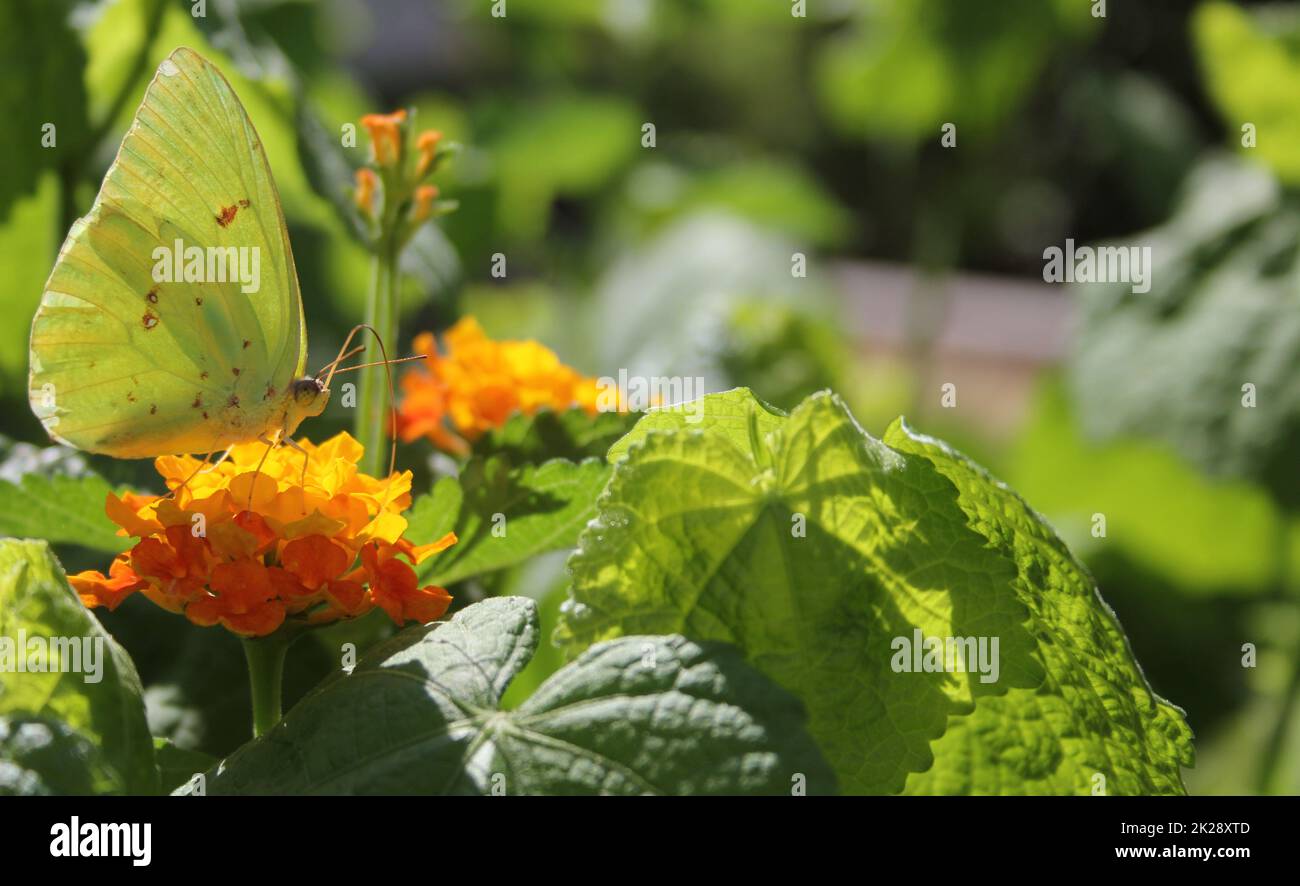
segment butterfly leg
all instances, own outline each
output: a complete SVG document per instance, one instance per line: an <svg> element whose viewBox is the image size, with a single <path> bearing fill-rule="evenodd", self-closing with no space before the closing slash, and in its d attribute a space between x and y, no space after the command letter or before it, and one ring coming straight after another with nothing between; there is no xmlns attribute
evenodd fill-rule
<svg viewBox="0 0 1300 886"><path fill-rule="evenodd" d="M164 496L164 499L171 499L177 496L181 490L186 488L189 482L193 480L209 463L213 453L209 452L204 457L202 461L196 469L181 483ZM226 457L223 454L222 458Z"/></svg>
<svg viewBox="0 0 1300 886"><path fill-rule="evenodd" d="M248 502L248 509L251 510L253 496L256 486L257 479L260 475L261 469L265 462L271 450L277 445L281 438L282 431L277 430L272 438L268 440L265 435L258 436L259 441L265 443L267 447L258 463L254 473L254 477L250 488L250 492Z"/></svg>
<svg viewBox="0 0 1300 886"><path fill-rule="evenodd" d="M205 472L209 472L213 470L225 461L230 455L235 445L233 444L227 448L219 458L209 466Z"/></svg>
<svg viewBox="0 0 1300 886"><path fill-rule="evenodd" d="M304 460L300 483L301 486L305 487L306 474L309 462L309 456L306 450L298 444L289 435L285 434L280 437L281 442L300 452L304 455Z"/></svg>

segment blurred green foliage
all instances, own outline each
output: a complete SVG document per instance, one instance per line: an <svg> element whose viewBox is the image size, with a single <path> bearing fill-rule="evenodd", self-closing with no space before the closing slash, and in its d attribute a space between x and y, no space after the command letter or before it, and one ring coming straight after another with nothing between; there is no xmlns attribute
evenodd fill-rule
<svg viewBox="0 0 1300 886"><path fill-rule="evenodd" d="M1295 203L1265 171L1234 162L1210 160L1189 177L1186 195L1164 227L1137 236L1151 251L1151 291L1137 293L1129 283L1081 285L1082 325L1072 365L1072 389L1088 432L1098 436L1135 434L1165 439L1207 473L1255 479L1291 508L1300 503L1300 477L1295 468L1300 417L1300 379L1293 370L1300 358L1300 266L1297 262L1300 219Z"/></svg>
<svg viewBox="0 0 1300 886"><path fill-rule="evenodd" d="M1300 139L1300 114L1296 113L1295 96L1300 88L1300 9L1280 3L1252 13L1232 3L1215 1L1202 4L1195 15L1193 33L1206 81L1206 87L1223 116L1227 131L1237 139L1239 150L1265 164L1287 185L1300 184L1300 154L1294 147ZM1253 128L1253 138L1247 138L1246 126Z"/></svg>
<svg viewBox="0 0 1300 886"><path fill-rule="evenodd" d="M1068 0L1007 0L991 4L948 2L941 0L859 0L851 5L851 25L824 46L816 61L819 97L834 124L868 139L891 138L910 144L934 137L944 123L953 123L961 135L987 139L1027 96L1046 64L1098 25L1087 4Z"/></svg>

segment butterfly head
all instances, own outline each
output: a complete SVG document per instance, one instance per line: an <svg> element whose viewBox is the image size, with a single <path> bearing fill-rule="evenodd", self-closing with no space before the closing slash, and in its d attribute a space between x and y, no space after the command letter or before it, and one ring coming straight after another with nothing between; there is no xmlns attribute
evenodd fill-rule
<svg viewBox="0 0 1300 886"><path fill-rule="evenodd" d="M318 416L323 412L328 402L330 392L321 379L309 376L295 380L290 386L288 412L289 424L294 430L300 422L306 418Z"/></svg>

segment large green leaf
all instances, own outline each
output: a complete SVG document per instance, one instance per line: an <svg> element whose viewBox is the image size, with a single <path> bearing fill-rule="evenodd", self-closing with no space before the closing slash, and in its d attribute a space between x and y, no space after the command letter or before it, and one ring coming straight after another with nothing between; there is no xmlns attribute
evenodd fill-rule
<svg viewBox="0 0 1300 886"><path fill-rule="evenodd" d="M17 650L24 637L29 647L34 640L46 648L44 659L50 668L74 667L75 659L65 661L50 640L77 641L82 649L91 648L91 658L82 658L80 671L18 672L8 666L0 670L0 714L49 716L61 721L99 746L105 763L114 769L128 793L153 793L157 784L152 741L146 723L139 679L129 656L103 629L68 584L61 567L44 541L0 539L0 642L7 638ZM98 673L88 665L98 662Z"/></svg>
<svg viewBox="0 0 1300 886"><path fill-rule="evenodd" d="M1043 665L1044 679L1035 687L1010 687L1005 695L980 699L971 715L951 718L945 736L933 745L935 767L908 780L909 793L1053 792L1093 788L1092 774L1104 774L1106 793L1182 793L1180 766L1193 764L1191 734L1181 711L1156 697L1138 668L1112 610L1102 600L1090 576L1046 522L1015 492L943 442L915 433L899 419L886 432L884 442L899 452L925 459L956 487L970 526L1017 568L1011 591L1031 615L1026 626L1036 641L1033 658Z"/></svg>
<svg viewBox="0 0 1300 886"><path fill-rule="evenodd" d="M570 564L574 582L555 637L571 651L627 633L681 633L693 639L730 641L741 647L748 660L801 698L809 710L811 729L847 792L935 791L962 793L1088 793L1095 772L1105 774L1110 793L1182 792L1179 764L1190 764L1190 735L1177 712L1153 696L1105 605L1080 567L1043 523L998 483L894 428L892 448L864 433L835 395L816 394L783 419L742 390L703 398L704 419L691 425L687 409L661 411L645 418L623 455ZM916 629L925 637L998 639L1000 672L991 683L975 672L894 672L895 638L913 639ZM736 422L747 415L747 434Z"/></svg>
<svg viewBox="0 0 1300 886"><path fill-rule="evenodd" d="M1134 292L1131 284L1093 284L1076 286L1082 305L1082 324L1070 368L1070 384L1084 430L1092 437L1145 436L1165 441L1208 474L1261 481L1284 504L1300 502L1294 467L1300 430L1300 376L1293 370L1300 358L1300 265L1295 244L1300 235L1300 213L1267 173L1238 161L1215 159L1194 172L1178 210L1165 226L1134 237L1134 244L1151 247L1150 292Z"/></svg>
<svg viewBox="0 0 1300 886"><path fill-rule="evenodd" d="M457 544L420 565L417 570L422 580L442 585L493 572L547 551L573 547L583 526L594 512L595 501L608 478L611 469L596 458L577 463L557 459L538 465L526 465L512 470L505 458L474 459L467 463L458 479L441 478L430 495L422 497L411 512L408 539L423 544L454 530L459 538Z"/></svg>
<svg viewBox="0 0 1300 886"><path fill-rule="evenodd" d="M741 450L760 445L763 437L784 424L785 414L754 396L746 387L711 395L701 400L653 408L621 439L609 449L608 458L611 463L622 461L631 447L644 441L649 434L658 431L691 430L706 431L731 443Z"/></svg>
<svg viewBox="0 0 1300 886"><path fill-rule="evenodd" d="M155 739L155 753L159 776L161 791L170 793L191 780L195 775L205 772L218 762L211 755L198 751L180 748L168 739Z"/></svg>
<svg viewBox="0 0 1300 886"><path fill-rule="evenodd" d="M90 470L81 456L68 448L55 446L41 448L0 439L0 536L43 538L53 543L66 543L115 554L127 549L132 540L117 535L117 526L106 516L105 505L108 494L113 490L107 481Z"/></svg>
<svg viewBox="0 0 1300 886"><path fill-rule="evenodd" d="M531 415L516 411L501 427L492 429L473 443L473 454L485 456L502 455L510 459L511 464L538 463L554 459L580 460L591 457L603 457L610 447L633 427L637 419L635 414L602 411L593 417L580 407L561 410L543 409Z"/></svg>
<svg viewBox="0 0 1300 886"><path fill-rule="evenodd" d="M629 638L595 647L548 680L516 710L504 713L498 706L507 685L533 655L539 637L535 604L525 597L489 598L458 613L450 622L408 629L363 659L350 675L335 675L295 707L273 731L244 747L207 774L207 793L520 794L648 794L788 793L799 783L810 793L833 793L834 779L803 728L799 703L744 663L737 651L721 644L697 644L676 636Z"/></svg>

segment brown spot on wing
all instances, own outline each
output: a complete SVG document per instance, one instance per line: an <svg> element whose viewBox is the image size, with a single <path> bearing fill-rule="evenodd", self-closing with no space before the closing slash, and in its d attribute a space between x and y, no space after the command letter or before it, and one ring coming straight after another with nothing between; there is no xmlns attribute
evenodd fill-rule
<svg viewBox="0 0 1300 886"><path fill-rule="evenodd" d="M203 298L199 296L195 296L195 302L196 306L203 306Z"/></svg>
<svg viewBox="0 0 1300 886"><path fill-rule="evenodd" d="M246 209L250 207L250 201L247 199L241 199L239 202L239 206Z"/></svg>
<svg viewBox="0 0 1300 886"><path fill-rule="evenodd" d="M156 286L149 290L145 297L152 304L157 304L159 299L158 294L158 287Z"/></svg>
<svg viewBox="0 0 1300 886"><path fill-rule="evenodd" d="M206 371L202 371L200 374L200 379L203 380L207 379L209 377L209 373Z"/></svg>
<svg viewBox="0 0 1300 886"><path fill-rule="evenodd" d="M239 376L241 373L241 369L237 367L232 367L232 372L234 376Z"/></svg>
<svg viewBox="0 0 1300 886"><path fill-rule="evenodd" d="M209 415L207 411L203 411L202 414L203 419L207 420L209 417Z"/></svg>
<svg viewBox="0 0 1300 886"><path fill-rule="evenodd" d="M151 404L150 411L150 415L156 414L157 410L157 408L156 404Z"/></svg>
<svg viewBox="0 0 1300 886"><path fill-rule="evenodd" d="M141 322L145 330L151 330L158 324L159 320L158 316L151 311L147 311L142 315Z"/></svg>
<svg viewBox="0 0 1300 886"><path fill-rule="evenodd" d="M274 386L268 384L264 396L264 400L268 400L273 398L276 394L276 390Z"/></svg>
<svg viewBox="0 0 1300 886"><path fill-rule="evenodd" d="M232 394L228 400L227 405L231 407L238 407L240 402L239 397Z"/></svg>
<svg viewBox="0 0 1300 886"><path fill-rule="evenodd" d="M192 404L192 408L200 408L202 405L202 395L197 393Z"/></svg>
<svg viewBox="0 0 1300 886"><path fill-rule="evenodd" d="M242 343L243 348L246 349L251 346L251 342L252 341L244 339Z"/></svg>
<svg viewBox="0 0 1300 886"><path fill-rule="evenodd" d="M230 225L233 221L238 211L238 206L233 204L222 208L220 214L214 216L218 224L224 228Z"/></svg>

